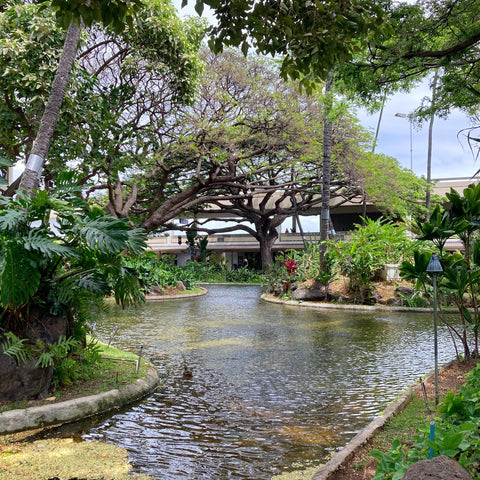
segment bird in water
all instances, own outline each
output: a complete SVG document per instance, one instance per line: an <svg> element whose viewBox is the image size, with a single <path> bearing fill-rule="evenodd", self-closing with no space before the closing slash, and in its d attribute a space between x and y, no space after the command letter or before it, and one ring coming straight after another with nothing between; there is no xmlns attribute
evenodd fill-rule
<svg viewBox="0 0 480 480"><path fill-rule="evenodd" d="M183 369L183 378L188 379L193 377L193 373L191 369L186 365L185 365Z"/></svg>

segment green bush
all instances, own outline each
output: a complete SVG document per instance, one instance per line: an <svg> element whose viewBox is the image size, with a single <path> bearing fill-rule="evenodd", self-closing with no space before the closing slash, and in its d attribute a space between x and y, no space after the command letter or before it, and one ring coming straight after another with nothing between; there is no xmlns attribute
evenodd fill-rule
<svg viewBox="0 0 480 480"><path fill-rule="evenodd" d="M264 283L264 279L260 273L246 267L242 267L237 269L231 269L224 265L214 260L209 260L204 262L196 261L188 261L185 267L181 267L195 282L216 283Z"/></svg>
<svg viewBox="0 0 480 480"><path fill-rule="evenodd" d="M377 461L377 469L374 480L380 480L389 479L398 480L402 478L408 466L420 460L428 459L432 448L434 456L445 455L455 460L472 475L473 479L480 479L480 363L467 375L467 380L457 395L452 391L447 394L438 409L442 417L434 419L436 420L434 441L430 441L430 423L419 429L419 434L414 437L414 447L409 447L396 440L392 443L392 448L386 453L372 449L371 454Z"/></svg>
<svg viewBox="0 0 480 480"><path fill-rule="evenodd" d="M328 250L340 273L348 278L348 285L351 292L359 295L361 302L367 301L372 293L372 285L384 264L397 264L406 256L410 256L413 251L413 246L407 235L404 227L386 219L373 220L365 218L365 226L355 225L357 230L353 232L350 240L334 242L336 241L328 241Z"/></svg>
<svg viewBox="0 0 480 480"><path fill-rule="evenodd" d="M105 296L114 296L117 302L126 305L136 304L145 298L140 293L136 273L125 264L126 254L137 254L145 248L145 233L141 230L131 228L127 220L105 215L101 209L90 206L79 197L79 190L70 174L58 176L56 191L50 192L36 190L32 196L20 193L14 198L0 197L0 303L2 310L0 321L0 339L18 360L22 355L19 350L11 350L23 345L28 352L42 364L54 366L56 378L67 381L72 380L74 355L81 355L89 325L104 308L103 303ZM42 337L35 335L35 324L52 315L66 320L67 336L54 344L46 339L55 337L48 332ZM55 226L51 225L51 218L55 218ZM15 346L14 338L18 339Z"/></svg>
<svg viewBox="0 0 480 480"><path fill-rule="evenodd" d="M195 284L194 278L189 271L182 267L171 264L169 258L165 256L158 260L155 252L146 252L142 254L131 258L126 261L127 265L138 272L138 278L140 282L141 288L144 293L149 293L155 286L164 287L175 287L181 280L186 288L190 289L194 288Z"/></svg>

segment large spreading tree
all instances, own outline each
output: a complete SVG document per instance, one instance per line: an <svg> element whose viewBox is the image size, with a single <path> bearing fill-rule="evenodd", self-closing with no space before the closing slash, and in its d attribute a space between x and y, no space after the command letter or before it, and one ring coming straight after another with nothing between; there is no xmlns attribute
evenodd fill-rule
<svg viewBox="0 0 480 480"><path fill-rule="evenodd" d="M161 57L163 74L175 71L174 75L170 74L170 82L178 97L188 97L192 91L191 81L195 62L195 45L199 40L199 29L193 29L179 20L174 9L170 4L156 0L149 0L144 2L115 0L110 2L89 2L87 6L82 2L72 1L44 3L39 7L13 1L9 3L2 14L7 21L3 25L7 30L11 25L13 31L5 34L6 47L4 68L9 71L9 63L16 67L15 56L8 54L9 49L19 48L9 40L11 36L16 37L21 46L20 52L31 52L25 45L29 41L46 40L47 45L52 45L54 26L50 21L55 12L61 25L68 28L66 34L58 29L58 36L63 42L59 52L57 39L55 56L61 51L58 62L51 53L49 60L41 50L39 53L43 71L51 71L51 64L56 65L55 74L48 88L44 82L41 86L49 92L47 96L32 95L41 111L35 113L35 120L27 117L26 123L22 117L23 112L14 101L9 108L16 114L18 122L32 124L29 134L27 166L21 180L20 189L30 191L38 185L40 174L46 163L46 157L53 139L69 84L75 64L82 26L88 27L89 32L93 28L103 28L105 36L120 38L130 46L130 51L135 50L135 55L151 60L154 55L158 65ZM14 31L16 23L11 21L12 12L19 12L22 16L27 9L36 24L40 15L50 20L41 23L41 28L36 28L36 37L29 28L26 21L22 20L22 27L19 32ZM29 82L38 90L37 76L32 67ZM83 95L84 100L89 99L89 93L84 90L73 94ZM71 116L70 121L82 123L83 117ZM107 41L102 38L101 43L105 45L114 45L114 40ZM94 79L96 72L90 72L90 80ZM116 54L125 57L125 51L120 51ZM35 137L31 134L36 131ZM10 92L18 92L14 89Z"/></svg>

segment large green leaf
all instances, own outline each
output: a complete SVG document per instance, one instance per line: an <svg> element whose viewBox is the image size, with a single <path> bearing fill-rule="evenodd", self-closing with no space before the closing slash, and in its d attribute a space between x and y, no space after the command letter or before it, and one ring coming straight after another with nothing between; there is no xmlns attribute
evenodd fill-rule
<svg viewBox="0 0 480 480"><path fill-rule="evenodd" d="M13 165L13 163L10 159L3 157L0 156L0 166L3 167L9 167Z"/></svg>
<svg viewBox="0 0 480 480"><path fill-rule="evenodd" d="M37 290L41 280L41 275L35 263L24 250L21 245L10 244L8 249L5 250L3 257L2 268L0 274L0 280L1 290L0 295L2 306L5 308L18 307L22 305L32 297L33 297Z"/></svg>
<svg viewBox="0 0 480 480"><path fill-rule="evenodd" d="M26 217L26 212L22 210L10 210L6 210L0 213L0 230L12 230L17 228L25 223Z"/></svg>
<svg viewBox="0 0 480 480"><path fill-rule="evenodd" d="M130 252L135 254L139 254L143 253L146 247L146 233L143 229L135 228L137 229L130 230L128 234L127 247Z"/></svg>
<svg viewBox="0 0 480 480"><path fill-rule="evenodd" d="M141 303L145 301L145 296L141 293L137 276L137 272L124 267L119 269L118 273L113 280L113 286L116 302L120 304L124 307Z"/></svg>
<svg viewBox="0 0 480 480"><path fill-rule="evenodd" d="M118 253L127 248L128 232L129 227L125 221L108 216L91 219L86 218L84 225L81 229L80 234L85 240L91 249L97 249L105 253Z"/></svg>
<svg viewBox="0 0 480 480"><path fill-rule="evenodd" d="M31 230L28 235L25 241L24 248L28 251L37 251L49 257L57 256L67 256L74 257L78 255L73 248L60 244L58 239L53 239L47 236L43 232L36 230Z"/></svg>

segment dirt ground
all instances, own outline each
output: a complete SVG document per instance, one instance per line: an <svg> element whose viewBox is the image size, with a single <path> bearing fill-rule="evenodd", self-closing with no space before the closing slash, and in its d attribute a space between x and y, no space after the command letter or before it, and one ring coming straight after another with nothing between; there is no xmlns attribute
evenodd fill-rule
<svg viewBox="0 0 480 480"><path fill-rule="evenodd" d="M336 474L330 480L370 480L374 478L376 469L376 461L369 455L369 451L374 448L371 441L357 452L346 467L336 472ZM438 381L439 393L440 397L453 389L456 393L464 382L465 384L466 374L474 367L474 363L463 363L453 362L439 372ZM435 387L433 375L425 383L426 390L428 398L433 398L435 394ZM418 389L416 396L423 398L422 390ZM362 468L357 467L362 464Z"/></svg>
<svg viewBox="0 0 480 480"><path fill-rule="evenodd" d="M379 304L387 304L389 299L392 299L396 297L395 290L398 287L413 287L409 282L401 281L396 281L394 282L373 282L373 289L379 299ZM329 286L330 293L340 295L347 298L351 296L351 294L348 290L348 280L346 277L338 276Z"/></svg>

